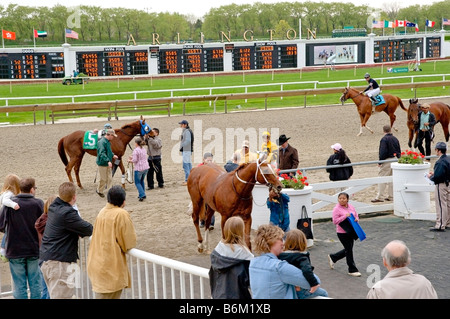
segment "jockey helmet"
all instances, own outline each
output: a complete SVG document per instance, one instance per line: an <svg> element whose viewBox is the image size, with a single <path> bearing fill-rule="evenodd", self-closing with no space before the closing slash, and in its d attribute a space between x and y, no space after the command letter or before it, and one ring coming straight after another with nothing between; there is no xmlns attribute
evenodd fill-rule
<svg viewBox="0 0 450 319"><path fill-rule="evenodd" d="M370 74L368 73L367 72L364 76L364 78L370 78Z"/></svg>
<svg viewBox="0 0 450 319"><path fill-rule="evenodd" d="M112 129L112 125L110 123L106 123L104 126L105 129Z"/></svg>

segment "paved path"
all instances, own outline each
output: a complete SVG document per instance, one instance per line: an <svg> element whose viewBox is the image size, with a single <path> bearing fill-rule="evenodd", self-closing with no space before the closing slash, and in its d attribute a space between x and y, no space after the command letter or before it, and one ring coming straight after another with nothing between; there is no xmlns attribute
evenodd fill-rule
<svg viewBox="0 0 450 319"><path fill-rule="evenodd" d="M315 241L313 246L309 249L313 266L315 267L315 272L321 279L321 287L327 290L331 298L340 299L365 299L370 286L374 283L377 277L381 279L386 275L387 271L383 266L380 254L383 247L390 241L396 239L403 240L410 249L412 257L410 268L415 272L426 276L432 283L440 299L450 299L450 269L448 261L450 254L450 231L442 232L430 232L429 228L433 226L433 222L427 221L408 220L392 215L385 215L361 219L360 224L366 233L367 237L364 241L355 241L354 256L357 267L362 274L362 277L352 277L347 274L347 266L344 259L337 262L333 270L329 268L327 255L343 248L337 237L334 224L330 221L317 223L314 224L314 231ZM190 263L209 268L209 256L200 256L182 260Z"/></svg>

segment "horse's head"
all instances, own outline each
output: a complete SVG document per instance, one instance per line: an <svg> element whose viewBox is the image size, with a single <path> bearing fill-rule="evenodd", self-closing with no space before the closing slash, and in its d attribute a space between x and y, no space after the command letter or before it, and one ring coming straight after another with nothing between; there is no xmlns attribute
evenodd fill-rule
<svg viewBox="0 0 450 319"><path fill-rule="evenodd" d="M273 189L277 192L279 193L282 189L282 185L278 178L278 177L271 165L267 162L258 160L256 164L257 166L256 177L256 181L261 184L266 185Z"/></svg>
<svg viewBox="0 0 450 319"><path fill-rule="evenodd" d="M408 121L411 121L412 123L417 124L418 122L418 116L420 105L417 98L413 99L410 99L409 102L410 103L408 109Z"/></svg>
<svg viewBox="0 0 450 319"><path fill-rule="evenodd" d="M349 87L348 87L346 88L345 88L343 93L341 97L340 96L340 100L342 104L343 105L345 101L349 98Z"/></svg>
<svg viewBox="0 0 450 319"><path fill-rule="evenodd" d="M153 131L142 116L141 115L140 120L127 124L121 127L120 132L121 132L128 136L134 136L138 135L145 136L143 135L153 136L155 135Z"/></svg>

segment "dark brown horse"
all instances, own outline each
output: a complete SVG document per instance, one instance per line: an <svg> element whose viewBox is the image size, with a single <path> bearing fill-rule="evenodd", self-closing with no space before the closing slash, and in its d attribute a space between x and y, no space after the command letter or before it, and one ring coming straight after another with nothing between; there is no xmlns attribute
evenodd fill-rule
<svg viewBox="0 0 450 319"><path fill-rule="evenodd" d="M343 104L349 98L353 100L357 107L360 118L361 125L359 134L356 136L360 136L364 127L372 133L374 132L366 125L372 113L372 103L369 97L365 95L359 91L350 87L346 87L340 99ZM383 94L383 96L385 103L378 106L375 109L376 112L380 112L384 111L388 115L390 119L390 125L393 129L397 131L397 129L393 126L396 119L395 111L399 105L405 111L407 111L402 101L399 97L388 94Z"/></svg>
<svg viewBox="0 0 450 319"><path fill-rule="evenodd" d="M74 170L76 178L77 184L80 188L83 188L80 181L79 173L82 160L85 153L95 156L97 156L97 149L88 150L83 148L83 143L85 132L86 131L78 130L60 139L58 145L58 153L65 167L66 172L70 182L73 182L71 171ZM119 167L122 173L122 184L124 187L125 181L125 169L121 159L125 152L127 144L137 135L141 133L141 129L148 127L141 115L141 120L122 126L120 129L115 129L116 136L111 141L111 148L113 153L118 156L120 162ZM153 135L151 129L148 134ZM69 161L66 155L66 153L70 159Z"/></svg>
<svg viewBox="0 0 450 319"><path fill-rule="evenodd" d="M440 123L442 126L446 142L450 141L449 140L449 134L450 112L450 106L444 103L440 102L429 103L430 107L429 111L435 116L436 120L436 124ZM416 147L417 137L417 130L416 126L418 123L418 116L420 105L417 99L410 99L409 102L407 121L407 126L409 130L409 135L408 146L411 147L413 146L412 141L414 137L414 147Z"/></svg>
<svg viewBox="0 0 450 319"><path fill-rule="evenodd" d="M226 221L229 217L237 215L243 218L245 225L245 241L250 250L251 249L250 234L252 220L251 215L253 202L252 191L257 182L265 185L274 187L278 192L282 190L282 185L278 179L271 166L264 161L253 163L241 164L236 170L229 173L225 172L222 168L215 164L207 164L195 168L190 172L187 183L188 190L192 201L192 218L196 229L199 244L198 249L202 253L204 249L208 249L208 237L209 229L212 217L215 211L221 213L222 238L224 225ZM199 223L200 218L205 220L205 244L200 232Z"/></svg>

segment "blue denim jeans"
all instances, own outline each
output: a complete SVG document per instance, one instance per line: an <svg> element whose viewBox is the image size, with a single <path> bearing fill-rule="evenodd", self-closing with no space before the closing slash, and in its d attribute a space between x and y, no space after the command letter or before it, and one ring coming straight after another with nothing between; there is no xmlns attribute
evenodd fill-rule
<svg viewBox="0 0 450 319"><path fill-rule="evenodd" d="M299 289L301 290L296 292L297 294L298 299L305 299L317 297L328 297L328 294L326 290L322 288L319 287L314 293L310 293L309 290L310 289Z"/></svg>
<svg viewBox="0 0 450 319"><path fill-rule="evenodd" d="M137 190L138 190L139 198L146 198L145 189L145 183L146 177L148 170L143 170L145 171L134 171L134 180Z"/></svg>
<svg viewBox="0 0 450 319"><path fill-rule="evenodd" d="M14 283L14 288L13 295L15 299L28 299L28 295L27 291L28 285L30 290L30 299L41 299L41 286L40 279L41 281L39 263L38 257L29 257L27 258L19 258L9 259L9 263L11 275Z"/></svg>
<svg viewBox="0 0 450 319"><path fill-rule="evenodd" d="M191 170L192 170L192 162L191 158L192 152L188 151L183 151L182 154L183 165L183 169L185 174L185 181L187 181L189 175Z"/></svg>

